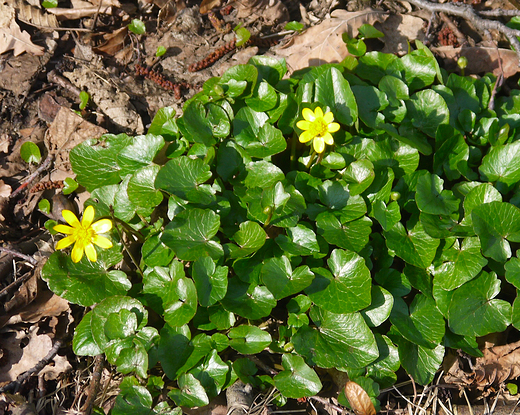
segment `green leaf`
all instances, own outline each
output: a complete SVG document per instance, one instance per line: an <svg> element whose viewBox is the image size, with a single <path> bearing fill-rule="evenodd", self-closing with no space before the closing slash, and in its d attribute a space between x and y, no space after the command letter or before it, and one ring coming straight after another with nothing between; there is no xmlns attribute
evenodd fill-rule
<svg viewBox="0 0 520 415"><path fill-rule="evenodd" d="M511 257L511 248L508 241L515 242L520 242L520 209L509 203L494 201L492 202L483 204L474 208L471 213L474 228L476 233L480 238L483 254L499 262L504 262Z"/></svg>
<svg viewBox="0 0 520 415"><path fill-rule="evenodd" d="M305 26L301 23L296 21L291 21L285 24L287 25L284 26L284 30L292 30L296 31L301 32Z"/></svg>
<svg viewBox="0 0 520 415"><path fill-rule="evenodd" d="M368 160L358 160L349 165L343 174L343 179L347 182L350 195L354 196L363 193L372 183L375 177L374 168L373 164Z"/></svg>
<svg viewBox="0 0 520 415"><path fill-rule="evenodd" d="M277 303L273 295L266 287L253 284L249 284L239 281L236 278L229 281L227 294L221 303L225 309L248 319L255 320L269 315Z"/></svg>
<svg viewBox="0 0 520 415"><path fill-rule="evenodd" d="M116 399L114 407L111 412L113 415L126 415L130 414L141 415L150 415L153 403L153 399L149 391L143 386L139 386L137 379L133 377L129 377L122 380L120 387L121 391Z"/></svg>
<svg viewBox="0 0 520 415"><path fill-rule="evenodd" d="M251 35L250 31L243 27L239 27L234 29L236 36L236 46L239 47L243 46L248 41L251 36Z"/></svg>
<svg viewBox="0 0 520 415"><path fill-rule="evenodd" d="M202 256L208 255L213 258L216 259L223 255L223 250L221 245L213 239L218 231L220 224L220 217L213 211L195 208L181 211L166 227L160 239L164 244L173 249L179 259L189 261L193 261Z"/></svg>
<svg viewBox="0 0 520 415"><path fill-rule="evenodd" d="M42 3L42 7L44 7L46 9L50 8L54 8L58 6L58 0L43 0Z"/></svg>
<svg viewBox="0 0 520 415"><path fill-rule="evenodd" d="M159 135L163 136L166 140L171 140L177 137L179 132L178 127L175 120L176 113L174 107L163 107L158 110L153 119L148 130L149 134Z"/></svg>
<svg viewBox="0 0 520 415"><path fill-rule="evenodd" d="M187 156L181 156L169 161L162 167L157 175L155 182L155 186L188 201L195 203L210 204L214 199L214 195L208 185L201 185L209 180L212 174L208 165L202 160L198 158L194 159Z"/></svg>
<svg viewBox="0 0 520 415"><path fill-rule="evenodd" d="M509 186L514 184L520 181L520 140L512 143L503 145L499 145L492 147L487 155L485 155L479 168L483 181L498 182L503 183Z"/></svg>
<svg viewBox="0 0 520 415"><path fill-rule="evenodd" d="M441 124L448 124L449 120L449 111L446 103L442 97L439 94L432 90L424 90L418 92L410 97L406 102L408 113L407 117L409 117L414 127L431 137L435 137L437 129Z"/></svg>
<svg viewBox="0 0 520 415"><path fill-rule="evenodd" d="M65 177L64 183L63 194L66 195L73 193L78 187L79 186L77 182L73 179L69 177L67 177L66 179Z"/></svg>
<svg viewBox="0 0 520 415"><path fill-rule="evenodd" d="M376 381L382 388L389 387L394 384L397 379L395 372L400 368L400 362L398 349L388 337L376 333L375 336L379 353L379 357L366 368L367 374L372 379Z"/></svg>
<svg viewBox="0 0 520 415"><path fill-rule="evenodd" d="M164 46L160 45L157 48L155 55L156 57L160 57L164 55L165 54L167 50Z"/></svg>
<svg viewBox="0 0 520 415"><path fill-rule="evenodd" d="M189 371L195 378L199 380L202 386L203 386L209 397L216 397L221 391L226 382L230 368L219 356L216 350L212 350L204 359L201 363Z"/></svg>
<svg viewBox="0 0 520 415"><path fill-rule="evenodd" d="M373 206L374 210L373 211L374 218L379 222L384 231L387 231L394 227L401 219L401 214L399 209L399 205L395 200L387 205L381 200L376 200Z"/></svg>
<svg viewBox="0 0 520 415"><path fill-rule="evenodd" d="M247 64L245 65L235 65L228 69L221 77L220 84L227 88L226 93L228 96L233 97L241 96L244 98L251 96L253 90L254 90L258 77L258 71L256 67L252 65Z"/></svg>
<svg viewBox="0 0 520 415"><path fill-rule="evenodd" d="M118 296L112 296L106 298L97 305L91 313L91 323L92 337L100 349L105 350L109 345L110 339L106 336L105 326L107 323L110 315L119 312L123 309L126 309L137 316L137 330L143 329L147 322L147 312L143 305L136 299L130 297Z"/></svg>
<svg viewBox="0 0 520 415"><path fill-rule="evenodd" d="M283 180L285 176L280 168L269 162L262 160L263 161L251 162L246 167L247 175L244 181L244 185L249 188L259 187L260 188L265 189L273 185L277 182Z"/></svg>
<svg viewBox="0 0 520 415"><path fill-rule="evenodd" d="M128 29L133 33L137 35L141 35L145 33L146 33L146 28L144 22L138 19L133 19L131 23L128 25Z"/></svg>
<svg viewBox="0 0 520 415"><path fill-rule="evenodd" d="M274 377L275 386L285 397L294 399L304 397L316 395L322 388L322 384L316 372L306 364L303 358L299 356L291 354L282 354L282 365L284 369Z"/></svg>
<svg viewBox="0 0 520 415"><path fill-rule="evenodd" d="M394 298L394 305L390 317L391 322L401 335L409 341L423 347L430 348L434 348L441 343L445 329L445 322L433 299L422 294L417 294L411 304L410 310L402 298Z"/></svg>
<svg viewBox="0 0 520 415"><path fill-rule="evenodd" d="M441 190L444 182L438 175L427 173L420 176L417 181L416 198L417 206L421 212L434 215L448 215L458 210L460 200L455 197L451 191L445 190Z"/></svg>
<svg viewBox="0 0 520 415"><path fill-rule="evenodd" d="M339 70L333 67L330 67L318 77L315 82L316 92L315 100L329 107L338 121L343 124L350 126L356 122L358 115L356 100L348 82L343 76Z"/></svg>
<svg viewBox="0 0 520 415"><path fill-rule="evenodd" d="M320 251L319 245L317 241L316 235L311 228L300 222L296 227L292 227L286 228L287 235L279 234L275 240L282 250L292 255L299 256L297 255L307 256Z"/></svg>
<svg viewBox="0 0 520 415"><path fill-rule="evenodd" d="M92 328L91 324L92 312L86 314L77 326L74 331L74 336L72 345L74 353L79 356L95 356L103 353L104 351L97 343L94 339L92 332Z"/></svg>
<svg viewBox="0 0 520 415"><path fill-rule="evenodd" d="M385 289L374 284L371 288L371 304L360 312L369 326L370 327L377 327L387 320L393 307L394 301L392 294Z"/></svg>
<svg viewBox="0 0 520 415"><path fill-rule="evenodd" d="M278 96L276 91L267 81L262 81L257 83L252 97L246 98L245 101L248 106L255 111L267 111L275 107L278 101Z"/></svg>
<svg viewBox="0 0 520 415"><path fill-rule="evenodd" d="M327 262L331 272L323 268L314 268L315 279L310 286L305 291L312 301L321 308L328 311L345 314L354 312L365 308L371 304L371 283L370 272L366 266L363 258L354 252L338 249L332 251L330 258Z"/></svg>
<svg viewBox="0 0 520 415"><path fill-rule="evenodd" d="M375 128L380 128L385 121L385 117L380 111L384 110L389 104L388 100L385 93L372 86L359 85L355 85L351 88L359 105L359 117L368 127Z"/></svg>
<svg viewBox="0 0 520 415"><path fill-rule="evenodd" d="M228 266L216 266L215 262L209 257L202 257L193 262L192 269L192 276L197 290L198 300L201 306L206 307L210 306L221 300L226 294L228 282L227 278L228 274Z"/></svg>
<svg viewBox="0 0 520 415"><path fill-rule="evenodd" d="M349 53L357 57L362 56L366 53L367 49L366 44L362 39L358 39L352 38L354 39L349 39L346 43L347 49Z"/></svg>
<svg viewBox="0 0 520 415"><path fill-rule="evenodd" d="M512 257L504 266L506 272L505 273L506 280L517 288L520 288L520 259L516 257Z"/></svg>
<svg viewBox="0 0 520 415"><path fill-rule="evenodd" d="M90 99L90 95L85 91L81 91L79 95L80 101L79 108L80 110L84 110L86 107Z"/></svg>
<svg viewBox="0 0 520 415"><path fill-rule="evenodd" d="M49 214L51 210L51 206L49 200L47 199L41 199L38 203L38 209L45 214Z"/></svg>
<svg viewBox="0 0 520 415"><path fill-rule="evenodd" d="M362 38L370 39L371 38L377 38L384 37L384 34L378 30L373 26L370 24L364 24L359 27L358 32L359 30L359 36Z"/></svg>
<svg viewBox="0 0 520 415"><path fill-rule="evenodd" d="M323 236L326 241L331 244L336 245L342 248L358 252L366 246L371 230L371 220L364 216L359 219L344 223L341 223L332 212L327 211L319 214L316 219L317 230L319 235Z"/></svg>
<svg viewBox="0 0 520 415"><path fill-rule="evenodd" d="M161 242L160 238L161 234L157 234L148 238L143 244L141 249L142 259L145 264L150 267L161 266L167 266L171 261L175 255L174 252Z"/></svg>
<svg viewBox="0 0 520 415"><path fill-rule="evenodd" d="M86 307L91 306L110 296L126 294L132 285L124 272L109 269L122 260L119 246L115 245L113 249L99 251L97 262L91 262L85 257L78 263L72 262L70 256L60 252L53 252L42 269L42 279L48 283L50 289L55 293L66 300Z"/></svg>
<svg viewBox="0 0 520 415"><path fill-rule="evenodd" d="M134 204L142 208L150 207L153 208L159 205L163 201L163 196L161 192L155 188L155 181L160 169L160 167L156 165L149 165L138 170L133 174L128 183L127 193L130 201Z"/></svg>
<svg viewBox="0 0 520 415"><path fill-rule="evenodd" d="M297 293L303 290L309 286L314 278L314 274L310 270L308 266L303 266L299 267L293 271L289 259L285 256L265 259L261 272L263 282L276 299L281 299Z"/></svg>
<svg viewBox="0 0 520 415"><path fill-rule="evenodd" d="M157 267L146 270L143 280L143 292L151 305L158 313L163 314L166 322L173 327L178 327L188 323L192 319L196 312L197 308L197 294L194 282L190 279L185 277L183 268L180 262L175 261L172 265L169 272L165 268Z"/></svg>
<svg viewBox="0 0 520 415"><path fill-rule="evenodd" d="M254 326L242 325L231 329L228 335L230 339L229 346L242 354L257 354L264 350L272 341L271 335L266 331Z"/></svg>
<svg viewBox="0 0 520 415"><path fill-rule="evenodd" d="M403 62L405 80L411 92L425 87L431 85L434 81L437 74L436 67L436 61L433 55L425 53L419 50L412 53L405 55L401 59L402 64Z"/></svg>
<svg viewBox="0 0 520 415"><path fill-rule="evenodd" d="M483 271L480 276L468 282L455 290L451 298L448 311L448 319L449 327L454 333L469 336L483 336L490 333L504 331L511 322L511 306L508 302L494 298L499 294L501 282L494 273L490 273Z"/></svg>
<svg viewBox="0 0 520 415"><path fill-rule="evenodd" d="M20 155L25 162L30 163L38 164L41 160L41 153L39 147L33 142L28 141L23 143L20 149Z"/></svg>
<svg viewBox="0 0 520 415"><path fill-rule="evenodd" d="M201 384L199 380L189 373L183 373L178 380L179 389L171 389L167 396L172 399L177 406L195 407L204 406L209 403L209 398L204 388Z"/></svg>
<svg viewBox="0 0 520 415"><path fill-rule="evenodd" d="M435 266L432 273L434 276L434 284L447 291L451 291L477 276L482 269L488 262L482 255L480 251L480 244L477 238L465 238L461 247L458 241L456 241L453 248L444 253L442 257L443 262Z"/></svg>
<svg viewBox="0 0 520 415"><path fill-rule="evenodd" d="M216 144L216 140L213 133L213 127L205 107L203 103L199 100L193 100L188 102L184 109L183 115L181 119L183 122L178 124L179 128L185 137L191 142L203 144L208 147L210 147Z"/></svg>
<svg viewBox="0 0 520 415"><path fill-rule="evenodd" d="M417 222L411 230L407 231L399 221L390 231L384 233L388 248L394 251L396 255L403 259L406 262L420 268L427 268L433 261L438 246L441 240L430 237L425 231L421 223Z"/></svg>
<svg viewBox="0 0 520 415"><path fill-rule="evenodd" d="M431 383L444 358L445 350L443 346L439 345L432 349L421 346L411 342L399 335L391 335L392 340L397 344L401 364L405 369L413 378L417 382L422 385L426 385Z"/></svg>
<svg viewBox="0 0 520 415"><path fill-rule="evenodd" d="M362 368L373 361L379 356L374 336L359 313L343 314L336 314L314 307L310 310L310 316L317 327L302 326L292 338L296 352L304 356L308 364L318 366L322 368L339 368L348 369Z"/></svg>

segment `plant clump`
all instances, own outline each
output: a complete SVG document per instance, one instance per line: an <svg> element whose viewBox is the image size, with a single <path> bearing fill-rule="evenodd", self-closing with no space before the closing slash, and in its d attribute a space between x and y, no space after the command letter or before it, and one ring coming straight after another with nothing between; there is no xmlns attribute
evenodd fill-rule
<svg viewBox="0 0 520 415"><path fill-rule="evenodd" d="M416 40L417 49L402 57L376 52L303 70L286 77L286 62L259 56L204 83L203 90L188 101L180 118L170 107L159 110L145 136L109 135L83 142L69 153L76 179L91 195L85 213L90 225L95 217L112 221L111 248L105 243L95 256L85 245L86 257L61 251L53 252L41 272L52 291L71 302L91 308L75 329L73 349L78 356L104 355L125 376L112 413L181 413L179 407L203 406L239 379L261 390L274 387L278 390L277 404L321 392L324 369L338 369L363 388L375 403L380 389L393 385L402 366L419 384L431 383L448 347L479 357L477 337L520 325L519 303L510 287L520 288L520 261L515 250L520 239L518 91L494 98L495 108L490 108L496 80L491 74L477 79L443 72L428 49ZM246 357L253 355L277 365L277 371L265 371ZM339 403L348 404L343 393Z"/></svg>

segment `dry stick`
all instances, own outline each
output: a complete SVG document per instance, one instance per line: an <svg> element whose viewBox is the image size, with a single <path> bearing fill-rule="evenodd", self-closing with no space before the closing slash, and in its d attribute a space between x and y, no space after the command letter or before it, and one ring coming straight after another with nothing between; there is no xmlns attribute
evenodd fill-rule
<svg viewBox="0 0 520 415"><path fill-rule="evenodd" d="M341 413L342 414L346 414L348 415L353 413L346 409L334 404L330 402L324 398L317 396L312 396L307 398L308 399L313 400L327 407L335 410Z"/></svg>
<svg viewBox="0 0 520 415"><path fill-rule="evenodd" d="M16 251L9 248L1 247L0 248L0 252L4 252L12 255L25 260L29 262L29 263L33 265L37 265L38 261L35 259L29 256Z"/></svg>
<svg viewBox="0 0 520 415"><path fill-rule="evenodd" d="M11 382L0 389L0 393L4 393L10 391L16 393L23 382L33 374L37 374L52 360L57 353L59 349L62 345L62 340L58 339L55 342L49 353L32 368L18 376L16 380Z"/></svg>
<svg viewBox="0 0 520 415"><path fill-rule="evenodd" d="M100 354L94 357L94 365L91 382L87 391L87 398L84 404L81 409L81 415L90 415L92 411L99 389L104 360L104 354Z"/></svg>
<svg viewBox="0 0 520 415"><path fill-rule="evenodd" d="M516 37L520 35L520 30L516 30L508 27L499 21L489 20L483 19L474 11L472 7L466 4L460 4L446 3L442 4L436 3L432 3L426 0L410 0L411 3L420 8L426 9L432 12L444 12L444 13L461 17L467 20L471 23L478 29L482 31L489 30L496 30L502 33L506 36L513 47L517 55L520 63L520 43Z"/></svg>
<svg viewBox="0 0 520 415"><path fill-rule="evenodd" d="M9 197L11 199L15 197L17 195L25 188L42 172L50 165L53 159L53 157L51 153L49 153L49 154L43 163L30 175L27 178Z"/></svg>

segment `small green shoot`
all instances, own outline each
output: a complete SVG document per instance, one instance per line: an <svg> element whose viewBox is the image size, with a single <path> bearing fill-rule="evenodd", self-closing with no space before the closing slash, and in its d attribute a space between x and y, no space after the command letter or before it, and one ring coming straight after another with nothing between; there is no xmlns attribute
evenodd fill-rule
<svg viewBox="0 0 520 415"><path fill-rule="evenodd" d="M88 104L90 99L90 97L89 93L85 91L81 91L79 95L80 101L79 108L80 110L84 110Z"/></svg>
<svg viewBox="0 0 520 415"><path fill-rule="evenodd" d="M284 30L291 30L296 31L300 33L304 29L305 25L301 23L296 21L290 21L292 22L288 22L284 27Z"/></svg>
<svg viewBox="0 0 520 415"><path fill-rule="evenodd" d="M20 149L20 155L25 162L30 163L38 164L41 160L41 154L40 150L38 146L32 142L27 141L23 144Z"/></svg>
<svg viewBox="0 0 520 415"><path fill-rule="evenodd" d="M58 5L58 0L43 0L42 3L42 7L44 7L46 9L52 8L56 8Z"/></svg>
<svg viewBox="0 0 520 415"><path fill-rule="evenodd" d="M239 25L233 30L235 31L236 39L236 46L238 47L242 46L249 40L251 36L251 32L245 28L241 27L241 25Z"/></svg>
<svg viewBox="0 0 520 415"><path fill-rule="evenodd" d="M155 54L156 57L160 57L164 55L165 54L167 50L164 46L160 45L160 47L159 45Z"/></svg>
<svg viewBox="0 0 520 415"><path fill-rule="evenodd" d="M128 25L128 29L133 33L137 35L141 35L145 33L146 33L146 28L144 22L138 19L133 19L131 23Z"/></svg>
<svg viewBox="0 0 520 415"><path fill-rule="evenodd" d="M50 213L51 209L51 207L50 203L48 199L43 199L38 202L38 208L42 213L46 214L46 215Z"/></svg>
<svg viewBox="0 0 520 415"><path fill-rule="evenodd" d="M64 181L64 183L63 194L66 195L70 194L76 190L77 190L78 186L79 186L77 182L74 179L70 178L66 178Z"/></svg>

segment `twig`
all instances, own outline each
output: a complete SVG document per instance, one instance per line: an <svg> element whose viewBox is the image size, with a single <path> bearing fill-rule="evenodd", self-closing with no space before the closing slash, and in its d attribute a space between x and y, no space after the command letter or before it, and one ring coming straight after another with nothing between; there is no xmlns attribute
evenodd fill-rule
<svg viewBox="0 0 520 415"><path fill-rule="evenodd" d="M432 3L426 0L410 0L410 2L416 6L430 11L431 12L444 12L444 13L461 17L467 20L475 26L479 30L483 32L487 30L496 30L504 34L508 39L511 45L515 51L520 62L520 43L516 37L520 35L520 30L513 29L508 27L499 21L483 19L476 13L470 5L457 3L458 4L450 3Z"/></svg>
<svg viewBox="0 0 520 415"><path fill-rule="evenodd" d="M491 17L504 17L519 16L520 14L520 10L516 9L506 10L502 9L498 9L482 11L477 11L478 15L482 16Z"/></svg>
<svg viewBox="0 0 520 415"><path fill-rule="evenodd" d="M105 355L101 354L94 357L94 366L92 375L92 379L90 383L89 387L86 393L87 394L87 398L84 404L81 409L81 415L90 415L92 411L94 404L96 398L98 394L100 384L101 376L104 364L104 356Z"/></svg>
<svg viewBox="0 0 520 415"><path fill-rule="evenodd" d="M3 393L11 391L15 394L17 392L23 382L28 379L31 375L39 373L55 356L62 345L62 340L58 339L45 357L38 362L34 367L23 373L18 376L16 380L11 382L0 389L0 393Z"/></svg>
<svg viewBox="0 0 520 415"><path fill-rule="evenodd" d="M334 404L330 402L324 398L317 396L312 396L307 398L315 401L327 407L331 408L335 410L343 415L344 414L348 415L353 413L346 409Z"/></svg>
<svg viewBox="0 0 520 415"><path fill-rule="evenodd" d="M29 256L16 251L9 248L1 247L0 248L0 252L4 252L20 258L25 260L31 264L33 265L37 265L38 261L35 259Z"/></svg>
<svg viewBox="0 0 520 415"><path fill-rule="evenodd" d="M50 152L47 157L43 163L30 175L27 178L8 198L12 199L17 195L24 189L42 172L50 165L53 159L53 156Z"/></svg>
<svg viewBox="0 0 520 415"><path fill-rule="evenodd" d="M276 376L279 372L267 365L263 362L257 357L253 355L248 356L248 357L253 363L259 367L266 373L272 376Z"/></svg>

